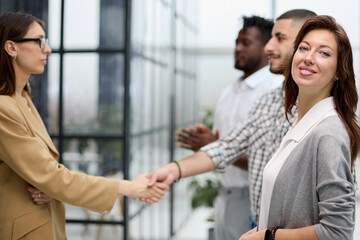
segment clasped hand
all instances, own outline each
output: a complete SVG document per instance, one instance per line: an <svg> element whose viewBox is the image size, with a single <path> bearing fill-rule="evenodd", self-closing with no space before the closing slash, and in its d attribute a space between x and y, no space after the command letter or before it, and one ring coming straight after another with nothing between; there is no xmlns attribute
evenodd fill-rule
<svg viewBox="0 0 360 240"><path fill-rule="evenodd" d="M184 128L180 128L176 133L175 141L179 142L179 147L195 151L197 151L202 147L208 144L217 140L218 140L219 136L219 132L218 128L214 134L209 128L204 125L200 124L196 124L193 126L191 126L186 129Z"/></svg>
<svg viewBox="0 0 360 240"><path fill-rule="evenodd" d="M143 202L152 203L154 203L159 201L165 194L165 191L169 191L169 185L165 183L161 182L156 182L153 184L148 185L150 181L148 175L149 174L140 174L135 178L131 181L132 189L130 196L134 199L145 199L147 200Z"/></svg>
<svg viewBox="0 0 360 240"><path fill-rule="evenodd" d="M53 198L51 197L45 193L30 185L27 188L34 203L39 204L43 204L48 202Z"/></svg>
<svg viewBox="0 0 360 240"><path fill-rule="evenodd" d="M147 186L149 187L153 187L157 185L162 184L159 186L167 186L167 189L169 189L171 184L173 183L176 178L173 174L171 174L168 168L168 165L165 166L157 169L152 172L145 175L148 180ZM147 203L152 203L152 198L142 197L140 200Z"/></svg>

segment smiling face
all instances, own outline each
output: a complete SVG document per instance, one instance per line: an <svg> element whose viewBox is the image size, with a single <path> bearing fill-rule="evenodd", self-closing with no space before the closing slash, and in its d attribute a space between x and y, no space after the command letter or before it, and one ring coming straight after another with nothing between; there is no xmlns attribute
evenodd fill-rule
<svg viewBox="0 0 360 240"><path fill-rule="evenodd" d="M268 56L269 61L270 65L270 71L277 74L283 74L285 67L290 60L293 48L294 41L299 30L301 25L294 23L292 19L281 19L277 20L272 30L272 36L266 45L264 49L265 52Z"/></svg>
<svg viewBox="0 0 360 240"><path fill-rule="evenodd" d="M291 68L292 76L299 88L299 93L305 90L305 91L313 93L317 95L317 97L324 98L330 96L331 90L334 82L337 78L336 74L337 68L338 44L334 34L326 30L312 30L306 34L300 43L294 55Z"/></svg>

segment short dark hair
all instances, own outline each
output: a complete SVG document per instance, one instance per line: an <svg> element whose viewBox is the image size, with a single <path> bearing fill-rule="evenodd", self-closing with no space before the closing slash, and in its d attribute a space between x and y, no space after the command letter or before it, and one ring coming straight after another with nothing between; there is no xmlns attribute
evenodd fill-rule
<svg viewBox="0 0 360 240"><path fill-rule="evenodd" d="M44 30L45 28L45 23L41 20L30 14L21 12L9 12L1 15L0 18L0 95L12 95L15 91L15 75L13 66L11 56L9 56L5 50L5 42L8 40L14 40L22 37L26 34L28 30L30 25L35 22L39 23ZM30 91L28 83L25 87L25 90Z"/></svg>
<svg viewBox="0 0 360 240"><path fill-rule="evenodd" d="M276 20L287 19L292 19L297 21L301 21L304 22L311 17L318 15L314 12L306 9L294 9L286 12L279 16Z"/></svg>
<svg viewBox="0 0 360 240"><path fill-rule="evenodd" d="M242 30L245 31L246 31L247 28L251 27L255 27L259 29L262 35L262 39L261 39L264 44L266 44L271 37L271 33L274 23L272 20L263 18L258 16L257 16L254 15L249 17L243 16L243 26Z"/></svg>

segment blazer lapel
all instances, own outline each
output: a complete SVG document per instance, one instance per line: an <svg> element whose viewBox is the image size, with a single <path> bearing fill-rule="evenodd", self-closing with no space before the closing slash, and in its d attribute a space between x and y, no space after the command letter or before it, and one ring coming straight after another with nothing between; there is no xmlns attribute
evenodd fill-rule
<svg viewBox="0 0 360 240"><path fill-rule="evenodd" d="M25 118L29 123L29 128L31 128L46 144L51 151L57 156L59 155L57 150L53 143L39 114L32 102L30 97L26 92L24 98L25 98L28 104L26 104L26 103L22 96L16 93L13 96L15 99L19 108L23 114Z"/></svg>

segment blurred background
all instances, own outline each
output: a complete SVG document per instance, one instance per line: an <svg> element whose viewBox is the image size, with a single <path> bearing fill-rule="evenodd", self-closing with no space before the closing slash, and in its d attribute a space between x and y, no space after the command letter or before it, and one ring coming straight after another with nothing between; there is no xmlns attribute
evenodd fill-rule
<svg viewBox="0 0 360 240"><path fill-rule="evenodd" d="M178 148L173 140L177 128L190 125L205 119L211 119L211 113L222 89L237 79L243 73L233 68L233 51L243 15L257 15L267 18L274 19L285 11L296 8L304 8L335 17L347 32L353 48L355 73L358 80L360 53L360 4L358 0L301 0L121 0L0 0L0 12L15 11L26 11L39 17L47 23L47 33L53 52L49 57L47 69L43 74L31 76L31 82L33 99L61 155L61 162L72 170L121 179L130 179L141 173L148 172L169 162L188 156L191 152ZM160 203L150 206L127 198L119 199L110 215L102 215L80 208L67 205L67 239L179 239L200 240L209 238L207 230L212 226L206 219L212 211L208 208L192 209L191 203L195 190L188 187L193 179L182 179ZM212 174L206 174L195 179L201 183L217 177ZM360 239L358 216L355 239ZM359 177L359 159L356 168Z"/></svg>

